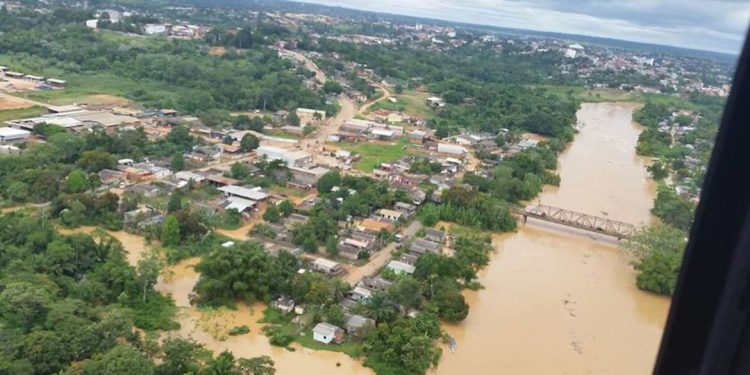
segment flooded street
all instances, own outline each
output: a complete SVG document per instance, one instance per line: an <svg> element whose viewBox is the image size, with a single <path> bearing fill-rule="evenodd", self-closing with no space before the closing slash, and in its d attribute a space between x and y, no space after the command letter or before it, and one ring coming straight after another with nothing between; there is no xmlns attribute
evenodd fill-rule
<svg viewBox="0 0 750 375"><path fill-rule="evenodd" d="M443 326L458 341L458 349L452 354L446 347L436 374L643 374L651 372L669 305L669 299L636 290L630 257L618 249L615 241L598 235L579 232L529 219L528 224L521 224L518 232L494 237L497 251L486 271L479 276L486 289L465 293L472 310L462 324ZM548 187L536 202L635 224L649 223L652 219L649 212L655 193L655 185L649 181L645 167L646 160L635 155L635 147L640 129L631 122L633 104L584 104L578 115L579 121L585 124L570 147L560 158L561 187Z"/></svg>
<svg viewBox="0 0 750 375"><path fill-rule="evenodd" d="M181 330L169 332L166 335L178 335L185 338L190 337L202 344L216 354L229 349L236 357L254 357L264 355L270 356L275 362L277 374L339 374L343 375L356 374L373 374L370 370L362 367L360 363L344 354L324 351L313 351L293 344L296 351L292 352L285 349L270 345L269 340L262 332L262 325L256 322L263 317L264 304L256 304L251 307L239 303L237 310L221 310L217 312L204 312L189 304L189 296L199 276L193 267L199 262L199 258L191 258L167 268L159 279L156 289L165 294L171 294L180 310L178 320L181 325ZM232 327L246 325L251 329L249 334L234 336L225 335Z"/></svg>

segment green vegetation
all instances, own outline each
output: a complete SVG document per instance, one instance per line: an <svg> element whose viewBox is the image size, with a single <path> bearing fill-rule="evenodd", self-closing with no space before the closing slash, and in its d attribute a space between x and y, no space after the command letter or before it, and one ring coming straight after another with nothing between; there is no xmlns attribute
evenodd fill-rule
<svg viewBox="0 0 750 375"><path fill-rule="evenodd" d="M216 109L233 110L245 110L249 108L290 109L298 107L319 108L335 113L335 108L326 105L324 96L303 88L300 77L293 64L280 58L270 49L260 46L239 53L233 49L221 57L207 55L204 42L171 40L154 38L144 41L139 38L119 36L114 38L106 33L96 33L88 29L79 21L57 13L47 15L28 13L21 17L0 12L0 44L4 57L2 61L17 70L64 78L68 81L68 89L33 93L28 96L43 100L56 100L102 93L125 97L152 107L177 109L198 114ZM45 43L60 47L55 49L45 47Z"/></svg>
<svg viewBox="0 0 750 375"><path fill-rule="evenodd" d="M260 244L252 242L244 242L228 248L224 248L218 245L205 255L196 267L196 271L201 272L201 277L194 289L196 295L195 300L200 306L217 307L222 306L233 307L237 301L244 301L248 303L259 301L269 302L272 296L290 289L291 276L297 273L298 261L292 256L282 251L278 257L274 257L265 252Z"/></svg>
<svg viewBox="0 0 750 375"><path fill-rule="evenodd" d="M407 138L403 137L393 144L388 144L365 142L352 145L341 145L341 147L360 155L361 159L354 166L359 170L369 173L380 164L394 161L411 154L409 149L410 145Z"/></svg>
<svg viewBox="0 0 750 375"><path fill-rule="evenodd" d="M387 100L384 100L374 104L369 108L371 113L379 109L384 109L394 111L398 111L410 116L414 116L423 117L429 119L435 117L435 112L426 104L426 99L430 94L416 91L411 91L396 95L397 98L397 102L393 103Z"/></svg>
<svg viewBox="0 0 750 375"><path fill-rule="evenodd" d="M243 335L244 334L250 333L250 330L248 326L244 325L242 326L237 326L232 328L228 333L231 336Z"/></svg>
<svg viewBox="0 0 750 375"><path fill-rule="evenodd" d="M637 286L641 289L664 295L673 295L681 267L686 241L686 233L667 225L655 225L643 229L638 232L622 245L627 249L634 251L638 259L635 265L637 275L636 280Z"/></svg>
<svg viewBox="0 0 750 375"><path fill-rule="evenodd" d="M15 109L5 110L0 110L0 122L22 118L26 118L39 116L47 113L47 110L45 108L38 106L31 106L33 107Z"/></svg>

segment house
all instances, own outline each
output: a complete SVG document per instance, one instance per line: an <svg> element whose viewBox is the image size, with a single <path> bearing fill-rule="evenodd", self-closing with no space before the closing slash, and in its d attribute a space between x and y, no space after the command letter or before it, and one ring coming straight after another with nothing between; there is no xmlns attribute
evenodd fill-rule
<svg viewBox="0 0 750 375"><path fill-rule="evenodd" d="M459 145L450 144L442 143L438 143L437 148L437 152L440 154L455 156L464 156L467 152L465 148Z"/></svg>
<svg viewBox="0 0 750 375"><path fill-rule="evenodd" d="M344 268L339 263L323 258L318 258L311 264L311 268L315 271L323 273L332 276L338 275L344 272Z"/></svg>
<svg viewBox="0 0 750 375"><path fill-rule="evenodd" d="M321 342L325 344L330 344L331 342L338 343L344 342L343 341L344 330L337 326L327 323L323 322L317 324L313 329L313 339L316 341Z"/></svg>
<svg viewBox="0 0 750 375"><path fill-rule="evenodd" d="M223 186L217 189L222 192L223 192L225 196L230 197L232 196L246 199L258 202L265 201L269 197L267 193L263 192L261 187L250 188L234 185Z"/></svg>
<svg viewBox="0 0 750 375"><path fill-rule="evenodd" d="M403 214L404 216L409 217L413 216L416 212L417 207L415 205L402 202L398 202L394 204L394 210L399 212Z"/></svg>
<svg viewBox="0 0 750 375"><path fill-rule="evenodd" d="M145 230L150 226L155 225L160 225L164 218L158 211L150 208L143 207L132 211L125 212L123 218L123 226L126 231L135 232L141 232Z"/></svg>
<svg viewBox="0 0 750 375"><path fill-rule="evenodd" d="M295 307L295 303L293 299L287 296L279 296L276 300L272 301L271 306L275 308L284 314L287 314L293 311Z"/></svg>
<svg viewBox="0 0 750 375"><path fill-rule="evenodd" d="M401 212L387 209L381 209L377 211L376 210L376 214L381 217L389 220L396 221L402 218L403 214Z"/></svg>
<svg viewBox="0 0 750 375"><path fill-rule="evenodd" d="M67 82L64 80L50 78L45 81L49 84L49 85L55 88L63 88L66 86Z"/></svg>
<svg viewBox="0 0 750 375"><path fill-rule="evenodd" d="M362 250L360 249L342 242L337 245L338 255L341 257L354 261L358 259Z"/></svg>
<svg viewBox="0 0 750 375"><path fill-rule="evenodd" d="M393 224L386 222L369 218L368 218L361 221L358 225L359 229L372 233L378 233L382 230L389 231L393 229Z"/></svg>
<svg viewBox="0 0 750 375"><path fill-rule="evenodd" d="M360 283L362 285L368 289L375 291L383 292L388 290L388 289L392 284L392 282L383 278L380 275L375 277L367 277L362 279Z"/></svg>
<svg viewBox="0 0 750 375"><path fill-rule="evenodd" d="M438 243L443 243L445 239L446 233L443 231L431 228L427 228L425 231L425 239Z"/></svg>
<svg viewBox="0 0 750 375"><path fill-rule="evenodd" d="M167 31L167 25L163 24L146 24L144 27L144 33L148 35L165 34Z"/></svg>
<svg viewBox="0 0 750 375"><path fill-rule="evenodd" d="M21 142L25 141L32 133L26 130L7 127L2 127L0 130L0 144L9 144Z"/></svg>
<svg viewBox="0 0 750 375"><path fill-rule="evenodd" d="M312 168L289 166L288 168L292 176L292 184L304 187L309 188L317 184L318 180L324 175L330 171L330 169L325 168L317 166Z"/></svg>
<svg viewBox="0 0 750 375"><path fill-rule="evenodd" d="M427 253L438 253L442 247L440 243L435 242L420 238L411 243L408 251L417 255L423 255Z"/></svg>
<svg viewBox="0 0 750 375"><path fill-rule="evenodd" d="M141 195L148 198L153 198L159 195L161 189L155 185L145 184L136 184L138 185L133 185L125 189L125 191L135 194Z"/></svg>
<svg viewBox="0 0 750 375"><path fill-rule="evenodd" d="M266 158L269 160L281 160L285 162L287 166L299 166L312 163L312 155L304 151L299 150L297 151L288 150L277 147L264 145L257 148L255 153L261 158Z"/></svg>
<svg viewBox="0 0 750 375"><path fill-rule="evenodd" d="M120 171L107 169L103 169L97 173L100 180L103 184L112 185L116 185L122 182L126 181L126 174Z"/></svg>
<svg viewBox="0 0 750 375"><path fill-rule="evenodd" d="M387 141L393 140L395 135L394 131L386 129L377 128L372 130L371 134L373 138L380 140Z"/></svg>
<svg viewBox="0 0 750 375"><path fill-rule="evenodd" d="M375 326L375 321L372 319L364 317L360 315L355 314L348 317L345 326L346 332L350 335L356 337L363 337L367 335Z"/></svg>
<svg viewBox="0 0 750 375"><path fill-rule="evenodd" d="M411 275L415 270L415 266L405 263L398 261L392 260L387 266L387 268L391 270L397 274L407 274Z"/></svg>
<svg viewBox="0 0 750 375"><path fill-rule="evenodd" d="M199 174L188 171L180 171L175 174L175 177L179 179L184 181L188 181L188 182L192 180L194 183L199 184L203 182L206 178L203 176Z"/></svg>
<svg viewBox="0 0 750 375"><path fill-rule="evenodd" d="M409 142L418 143L420 144L423 143L424 139L426 138L427 134L425 131L419 130L414 130L408 133Z"/></svg>
<svg viewBox="0 0 750 375"><path fill-rule="evenodd" d="M416 265L417 259L418 261L418 256L412 253L404 253L399 259L401 262L412 265Z"/></svg>
<svg viewBox="0 0 750 375"><path fill-rule="evenodd" d="M356 286L352 291L348 293L347 297L355 301L360 301L365 300L371 298L372 295L372 291L362 286Z"/></svg>
<svg viewBox="0 0 750 375"><path fill-rule="evenodd" d="M223 205L224 209L227 210L233 209L241 213L249 211L255 209L257 206L257 201L247 199L234 196L229 196L226 200Z"/></svg>

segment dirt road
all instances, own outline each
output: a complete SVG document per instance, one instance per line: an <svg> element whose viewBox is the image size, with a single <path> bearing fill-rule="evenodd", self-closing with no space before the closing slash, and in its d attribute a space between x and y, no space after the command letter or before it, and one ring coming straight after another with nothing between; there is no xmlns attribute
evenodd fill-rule
<svg viewBox="0 0 750 375"><path fill-rule="evenodd" d="M350 267L347 269L348 273L341 279L353 286L366 277L372 276L390 261L392 253L399 244L394 242L388 245L383 249L372 255L368 263L360 267ZM413 221L407 228L403 230L402 235L406 238L411 238L423 227L419 221Z"/></svg>
<svg viewBox="0 0 750 375"><path fill-rule="evenodd" d="M384 85L380 84L375 84L377 85L379 89L383 91L383 95L375 100L372 101L365 104L361 107L360 106L359 112L360 114L364 114L368 111L371 106L375 104L383 101L386 100L392 96L392 94L388 88Z"/></svg>

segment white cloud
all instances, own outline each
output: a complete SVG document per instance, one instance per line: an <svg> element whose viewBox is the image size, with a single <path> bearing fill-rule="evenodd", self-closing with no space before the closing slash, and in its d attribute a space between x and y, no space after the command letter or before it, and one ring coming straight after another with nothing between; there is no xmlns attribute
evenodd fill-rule
<svg viewBox="0 0 750 375"><path fill-rule="evenodd" d="M732 53L738 53L745 35L750 17L750 0L737 1L727 0L381 0L376 2L369 0L304 0L308 2L366 10L505 27L588 35Z"/></svg>

